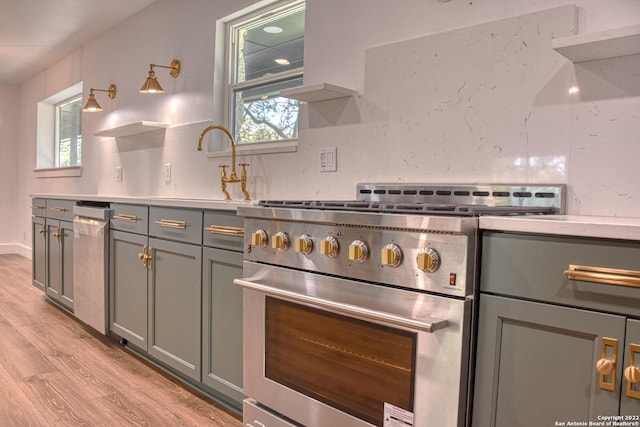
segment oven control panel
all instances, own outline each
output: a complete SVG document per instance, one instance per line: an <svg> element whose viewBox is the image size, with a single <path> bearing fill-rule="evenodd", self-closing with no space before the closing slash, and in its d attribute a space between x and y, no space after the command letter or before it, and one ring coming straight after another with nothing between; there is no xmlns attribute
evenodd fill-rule
<svg viewBox="0 0 640 427"><path fill-rule="evenodd" d="M253 261L288 267L406 288L422 290L457 296L466 296L474 292L468 284L473 283L473 272L469 265L473 265L474 254L469 252L468 236L461 233L450 233L395 229L375 228L353 225L334 225L246 218L245 223L245 259Z"/></svg>

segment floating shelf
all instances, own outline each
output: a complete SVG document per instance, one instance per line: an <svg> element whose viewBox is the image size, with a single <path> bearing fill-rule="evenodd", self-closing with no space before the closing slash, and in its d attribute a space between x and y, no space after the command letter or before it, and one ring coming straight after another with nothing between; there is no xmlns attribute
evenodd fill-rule
<svg viewBox="0 0 640 427"><path fill-rule="evenodd" d="M552 45L555 50L575 63L623 56L636 54L640 54L640 25L632 26L594 33L582 34L558 38L553 40Z"/></svg>
<svg viewBox="0 0 640 427"><path fill-rule="evenodd" d="M313 102L350 97L357 95L357 91L326 83L322 83L314 85L305 86L282 90L280 92L280 96L286 98L293 99L304 102Z"/></svg>
<svg viewBox="0 0 640 427"><path fill-rule="evenodd" d="M165 129L170 126L168 123L163 123L144 121L143 121L103 130L95 132L94 136L110 137L114 138L130 136Z"/></svg>

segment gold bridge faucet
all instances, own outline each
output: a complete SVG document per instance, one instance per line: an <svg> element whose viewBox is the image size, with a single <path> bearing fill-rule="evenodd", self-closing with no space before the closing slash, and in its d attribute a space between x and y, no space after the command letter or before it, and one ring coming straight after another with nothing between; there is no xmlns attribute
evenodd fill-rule
<svg viewBox="0 0 640 427"><path fill-rule="evenodd" d="M227 177L226 168L230 165L219 165L222 170L221 175L221 187L226 200L232 200L226 188L227 183L233 183L240 182L242 191L244 194L246 202L247 201L251 200L248 192L246 188L246 178L247 180L246 167L250 165L247 163L239 163L242 169L240 178L237 177L235 164L236 158L235 141L229 130L220 125L211 125L203 130L199 137L197 149L198 151L202 151L202 144L204 136L210 131L216 129L223 131L228 137L231 143L232 156L231 165L231 173L230 177Z"/></svg>

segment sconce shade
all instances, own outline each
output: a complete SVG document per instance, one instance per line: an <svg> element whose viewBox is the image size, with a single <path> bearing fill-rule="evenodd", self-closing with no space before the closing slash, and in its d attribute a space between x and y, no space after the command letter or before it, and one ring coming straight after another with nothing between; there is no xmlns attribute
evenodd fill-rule
<svg viewBox="0 0 640 427"><path fill-rule="evenodd" d="M167 68L171 77L176 78L179 76L181 67L180 61L176 59L172 60L170 67L156 64L150 64L150 69L148 73L148 77L140 89L138 93L151 94L160 94L165 92L158 82L155 76L154 67Z"/></svg>
<svg viewBox="0 0 640 427"><path fill-rule="evenodd" d="M90 88L90 93L87 102L83 108L82 112L99 112L103 111L102 107L98 103L93 92L96 91L101 91L108 92L108 96L110 99L114 99L116 95L116 88L115 84L110 84L108 89L100 89Z"/></svg>
<svg viewBox="0 0 640 427"><path fill-rule="evenodd" d="M103 111L102 107L98 104L92 91L91 91L87 102L84 107L82 111L85 112L99 112Z"/></svg>
<svg viewBox="0 0 640 427"><path fill-rule="evenodd" d="M148 76L145 82L142 86L139 91L141 93L164 93L164 91L160 84L158 83L157 79L153 70L148 71Z"/></svg>

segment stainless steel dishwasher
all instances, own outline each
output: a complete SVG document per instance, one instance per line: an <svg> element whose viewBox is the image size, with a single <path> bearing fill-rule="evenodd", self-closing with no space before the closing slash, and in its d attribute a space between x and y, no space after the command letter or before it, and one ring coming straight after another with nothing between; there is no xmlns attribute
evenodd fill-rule
<svg viewBox="0 0 640 427"><path fill-rule="evenodd" d="M108 268L109 222L111 210L108 205L79 205L74 207L75 217L73 223L74 236L73 259L74 297L74 315L80 320L101 333L106 335L108 328Z"/></svg>

